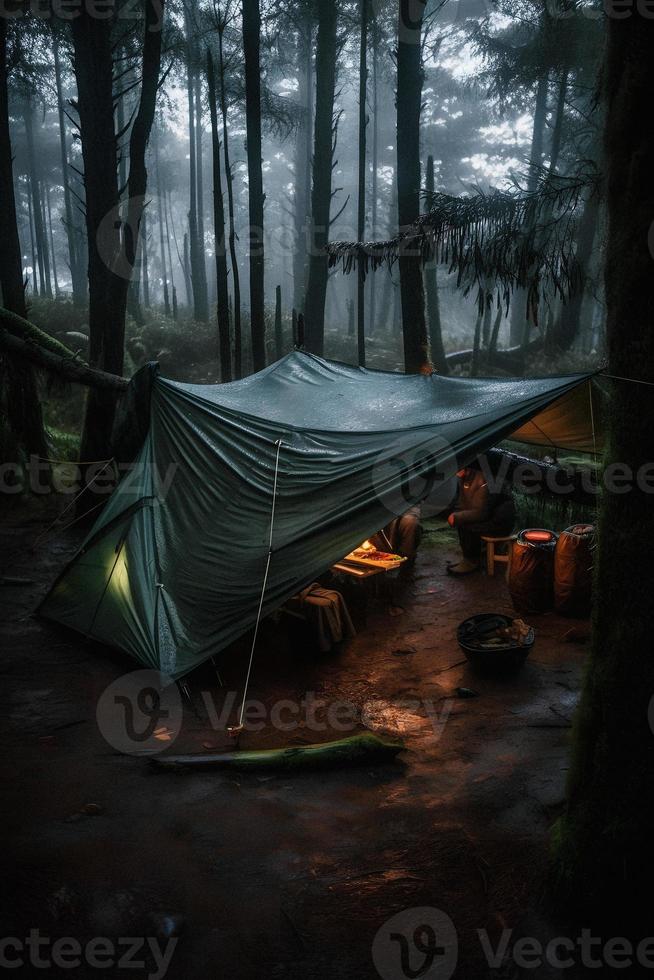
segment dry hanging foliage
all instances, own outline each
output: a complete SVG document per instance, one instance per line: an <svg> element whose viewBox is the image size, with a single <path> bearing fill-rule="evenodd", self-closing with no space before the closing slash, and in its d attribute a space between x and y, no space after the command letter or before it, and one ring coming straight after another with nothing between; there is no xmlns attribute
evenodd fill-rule
<svg viewBox="0 0 654 980"><path fill-rule="evenodd" d="M508 309L513 291L521 287L527 291L530 315L537 323L537 310L545 284L549 293L567 299L581 284L581 277L574 253L574 238L582 198L600 191L600 177L594 166L589 166L577 175L563 177L544 170L539 172L537 189L530 194L517 186L507 191L476 192L467 196L457 197L441 193L425 196L430 209L408 229L393 239L377 242L332 242L327 247L330 268L342 263L342 270L346 275L364 264L364 276L384 265L392 267L400 256L414 256L424 264L435 259L457 274L457 285L467 294L476 286L480 313L495 300Z"/></svg>

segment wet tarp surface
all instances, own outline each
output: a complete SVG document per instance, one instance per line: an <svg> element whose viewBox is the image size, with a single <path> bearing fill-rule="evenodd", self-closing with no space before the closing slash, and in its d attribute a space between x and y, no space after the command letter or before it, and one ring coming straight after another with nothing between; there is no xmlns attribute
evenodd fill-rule
<svg viewBox="0 0 654 980"><path fill-rule="evenodd" d="M139 661L178 678L254 626L268 554L276 469L277 479L271 562L262 613L271 612L389 520L425 496L446 488L457 468L500 441L557 400L588 380L588 375L532 379L468 379L408 375L361 370L295 351L256 375L226 385L190 385L156 377L152 389L149 430L133 468L117 488L77 556L56 583L40 610L44 615L129 652Z"/></svg>

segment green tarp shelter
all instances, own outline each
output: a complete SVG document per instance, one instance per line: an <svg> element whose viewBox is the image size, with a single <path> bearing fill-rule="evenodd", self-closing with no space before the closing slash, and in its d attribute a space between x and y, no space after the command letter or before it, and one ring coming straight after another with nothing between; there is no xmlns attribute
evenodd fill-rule
<svg viewBox="0 0 654 980"><path fill-rule="evenodd" d="M137 660L177 679L251 629L257 618L265 570L271 552L262 612L266 615L396 515L453 476L455 470L509 435L534 420L547 425L547 409L556 421L559 444L566 446L566 413L552 408L589 381L588 375L526 379L472 379L406 375L366 370L331 362L295 351L257 374L225 385L195 385L166 380L153 372L148 400L149 424L134 466L117 487L76 557L59 578L39 610L47 617L128 652ZM568 434L572 447L587 436L571 414Z"/></svg>

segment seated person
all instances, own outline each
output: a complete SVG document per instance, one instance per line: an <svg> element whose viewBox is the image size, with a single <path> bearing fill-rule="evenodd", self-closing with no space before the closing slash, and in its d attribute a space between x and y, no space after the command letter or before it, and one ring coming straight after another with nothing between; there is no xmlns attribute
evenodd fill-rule
<svg viewBox="0 0 654 980"><path fill-rule="evenodd" d="M412 578L417 552L422 536L421 513L421 504L415 504L403 514L395 518L369 539L377 550L399 555L407 559L401 565L397 578L383 586L388 603L388 611L391 616L399 616L405 611L401 603Z"/></svg>
<svg viewBox="0 0 654 980"><path fill-rule="evenodd" d="M399 555L408 559L401 565L400 576L406 577L412 573L418 548L422 537L421 514L421 504L415 504L403 514L395 518L369 539L377 550Z"/></svg>
<svg viewBox="0 0 654 980"><path fill-rule="evenodd" d="M481 542L481 535L500 537L512 534L515 518L515 507L511 490L508 486L490 488L478 459L456 474L459 479L459 490L455 508L448 518L448 524L457 529L464 560L448 567L448 573L455 575L469 574L479 569Z"/></svg>

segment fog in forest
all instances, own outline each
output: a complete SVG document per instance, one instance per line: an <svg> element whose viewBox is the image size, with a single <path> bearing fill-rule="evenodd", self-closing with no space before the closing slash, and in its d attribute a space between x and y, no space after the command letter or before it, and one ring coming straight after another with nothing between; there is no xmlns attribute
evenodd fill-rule
<svg viewBox="0 0 654 980"><path fill-rule="evenodd" d="M547 104L541 132L534 132L535 101L544 66L531 63L543 17L540 3L486 4L473 0L428 5L422 36L424 71L420 148L423 190L429 155L434 157L434 190L457 196L526 186L533 139L541 141L538 165L552 167L553 141L560 140L556 171L565 175L588 151L590 113L595 97L597 44L570 53L569 65L554 64L547 75ZM133 293L127 348L136 364L142 348L155 356L139 338L139 325L155 317L162 332L177 333L189 318L215 318L216 291L215 240L212 213L212 154L206 71L207 51L218 61L218 25L225 21L222 51L242 310L246 321L249 315L248 194L241 13L233 3L175 5L168 8L157 109L146 158L149 175L140 279ZM36 311L50 298L66 304L74 292L64 182L72 202L73 236L80 254L85 251L83 165L75 108L76 86L66 26L54 20L27 17L11 28L15 67L9 78L11 126L19 231L28 296ZM272 327L276 287L281 286L282 314L287 328L292 309L304 311L309 220L315 86L316 4L278 1L262 5L261 53L266 311ZM397 232L396 145L396 5L380 2L372 4L368 35L367 130L365 241L390 238ZM359 66L359 4L342 2L338 12L331 240L357 240L357 199ZM366 327L372 366L397 368L401 322L397 267L378 271L367 280ZM130 125L138 102L140 61L133 13L116 24L114 87L122 185L127 179ZM325 354L356 362L354 323L357 277L332 269L327 289ZM446 261L438 266L438 295L446 351L473 346L477 306L474 297L464 295ZM588 267L587 297L574 347L587 355L601 346L602 302L596 271L599 235ZM191 169L195 169L197 226L206 272L208 310L198 315L190 272ZM498 60L510 77L506 85L492 76ZM510 339L508 319L500 326L500 347ZM544 309L545 319L558 316L555 300ZM222 119L220 166L226 188ZM590 33L600 33L590 17L582 26ZM189 130L197 148L191 166ZM62 139L65 143L66 171L62 174ZM173 295L176 299L178 326L173 323ZM83 317L72 334L85 333ZM73 346L83 346L82 337L70 336ZM84 256L79 255L80 279L84 277ZM230 302L233 307L233 277L230 270ZM179 374L179 364L165 367ZM563 77L567 92L560 100Z"/></svg>

